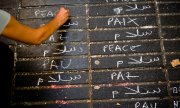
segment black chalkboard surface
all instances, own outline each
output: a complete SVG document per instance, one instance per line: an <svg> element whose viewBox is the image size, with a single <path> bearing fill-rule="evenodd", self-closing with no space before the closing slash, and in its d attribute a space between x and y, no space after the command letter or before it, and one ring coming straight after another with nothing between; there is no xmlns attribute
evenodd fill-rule
<svg viewBox="0 0 180 108"><path fill-rule="evenodd" d="M18 7L10 7L4 6L2 8L12 13L23 23L32 27L36 27L45 24L55 16L58 9L62 6L68 7L71 11L71 15L70 20L47 40L47 41L40 45L28 45L17 42L12 42L6 39L1 39L14 48L14 53L16 54L12 101L13 108L180 108L180 67L171 67L171 61L175 59L180 59L180 0L20 0L16 0ZM7 1L0 2L2 4ZM17 12L12 11L17 9Z"/></svg>

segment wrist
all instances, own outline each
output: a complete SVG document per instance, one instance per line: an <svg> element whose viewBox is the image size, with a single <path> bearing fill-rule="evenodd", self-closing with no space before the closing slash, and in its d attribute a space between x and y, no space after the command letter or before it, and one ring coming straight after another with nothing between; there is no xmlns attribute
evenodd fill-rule
<svg viewBox="0 0 180 108"><path fill-rule="evenodd" d="M58 26L61 26L62 24L61 20L59 18L55 17L53 20L54 24Z"/></svg>

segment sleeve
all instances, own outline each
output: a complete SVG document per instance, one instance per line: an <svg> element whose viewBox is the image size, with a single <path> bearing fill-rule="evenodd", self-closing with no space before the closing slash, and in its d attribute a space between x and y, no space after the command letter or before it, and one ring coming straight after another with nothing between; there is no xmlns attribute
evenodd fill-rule
<svg viewBox="0 0 180 108"><path fill-rule="evenodd" d="M1 34L8 23L9 23L10 19L10 14L7 12L0 9L0 34Z"/></svg>

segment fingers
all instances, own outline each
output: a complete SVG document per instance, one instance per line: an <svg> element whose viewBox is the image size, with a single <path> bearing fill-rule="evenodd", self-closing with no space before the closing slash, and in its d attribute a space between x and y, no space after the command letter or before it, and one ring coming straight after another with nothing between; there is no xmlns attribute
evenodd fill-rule
<svg viewBox="0 0 180 108"><path fill-rule="evenodd" d="M69 9L65 7L61 7L58 13L57 14L55 19L57 19L60 25L64 24L69 18L70 14L70 10Z"/></svg>
<svg viewBox="0 0 180 108"><path fill-rule="evenodd" d="M59 13L60 14L70 16L70 10L68 8L62 7L61 6Z"/></svg>
<svg viewBox="0 0 180 108"><path fill-rule="evenodd" d="M71 12L70 11L69 9L65 7L62 7L59 9L67 12Z"/></svg>
<svg viewBox="0 0 180 108"><path fill-rule="evenodd" d="M60 19L68 20L70 15L70 10L67 8L63 7L62 6L56 16L59 20Z"/></svg>

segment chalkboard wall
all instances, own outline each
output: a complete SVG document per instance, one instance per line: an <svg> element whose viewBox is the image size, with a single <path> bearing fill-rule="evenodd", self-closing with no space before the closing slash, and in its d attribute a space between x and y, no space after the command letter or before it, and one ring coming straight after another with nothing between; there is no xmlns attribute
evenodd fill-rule
<svg viewBox="0 0 180 108"><path fill-rule="evenodd" d="M1 37L0 40L4 42L10 46L14 52L15 56L15 68L13 84L12 106L15 108L180 108L180 68L171 66L171 61L175 59L180 59L180 0L21 0L1 1L0 3L1 8L9 12L23 23L32 27L38 27L48 22L54 17L61 6L67 6L71 11L71 16L69 21L50 37L47 41L40 45L28 45Z"/></svg>

